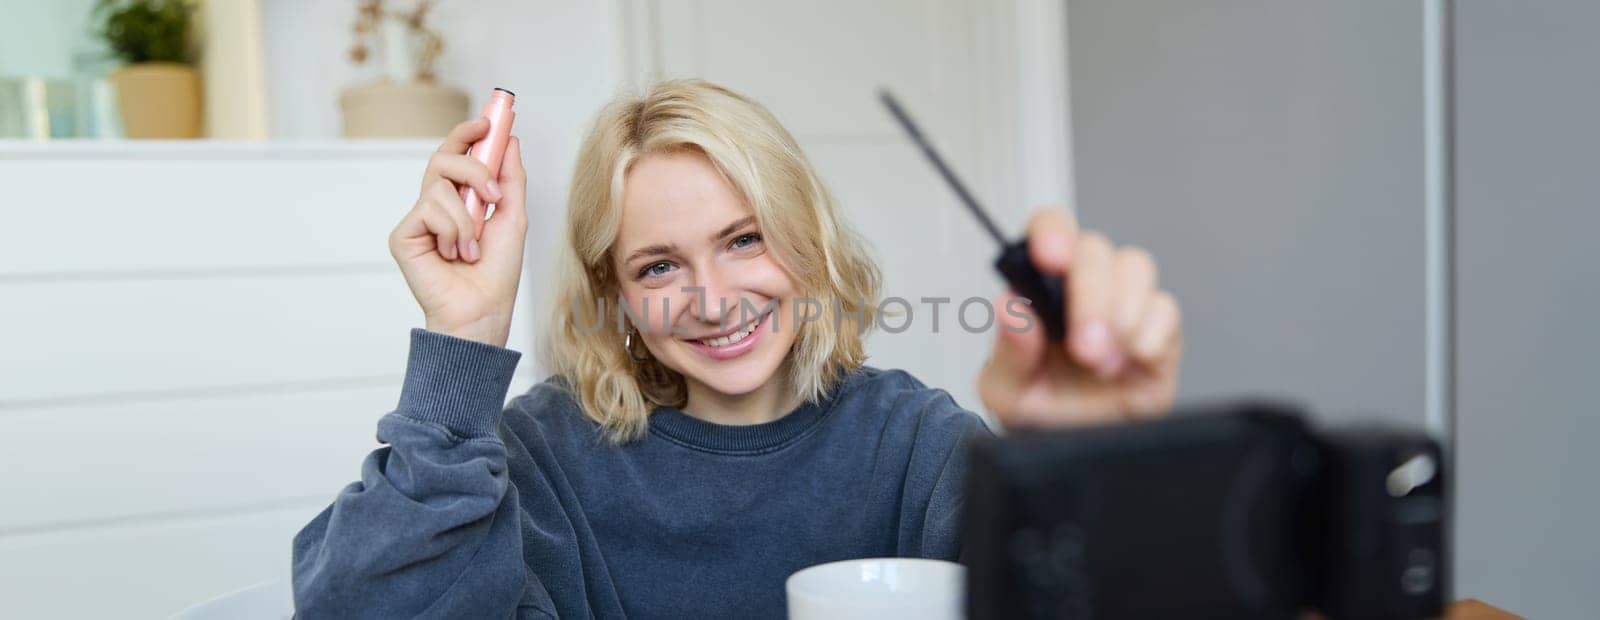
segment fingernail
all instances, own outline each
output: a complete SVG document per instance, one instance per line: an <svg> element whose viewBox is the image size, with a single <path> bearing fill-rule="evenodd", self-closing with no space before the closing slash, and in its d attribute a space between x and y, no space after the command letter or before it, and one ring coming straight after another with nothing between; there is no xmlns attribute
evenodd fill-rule
<svg viewBox="0 0 1600 620"><path fill-rule="evenodd" d="M1103 370L1108 367L1111 362L1115 361L1116 347L1109 327L1102 321L1095 321L1085 325L1078 333L1078 352L1080 357L1090 365L1099 370Z"/></svg>
<svg viewBox="0 0 1600 620"><path fill-rule="evenodd" d="M501 191L497 184L494 180L491 179L486 182L486 188L488 192L488 197L492 201L498 201L502 196Z"/></svg>
<svg viewBox="0 0 1600 620"><path fill-rule="evenodd" d="M1078 347L1080 355L1092 361L1097 361L1105 355L1111 344L1111 335L1108 327L1101 320L1086 324L1078 333Z"/></svg>
<svg viewBox="0 0 1600 620"><path fill-rule="evenodd" d="M475 238L474 240L469 241L468 250L469 259L475 262L480 258L480 250L478 242Z"/></svg>
<svg viewBox="0 0 1600 620"><path fill-rule="evenodd" d="M1067 261L1070 257L1070 249L1066 240L1063 236L1057 235L1043 235L1040 241L1042 246L1040 249L1045 255L1054 257L1058 260L1063 261Z"/></svg>

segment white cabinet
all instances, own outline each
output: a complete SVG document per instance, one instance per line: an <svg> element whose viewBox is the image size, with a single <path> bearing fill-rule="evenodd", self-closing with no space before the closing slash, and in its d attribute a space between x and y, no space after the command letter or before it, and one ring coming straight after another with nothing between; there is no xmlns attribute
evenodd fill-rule
<svg viewBox="0 0 1600 620"><path fill-rule="evenodd" d="M156 616L258 581L287 578L291 535L359 474L360 459L375 446L375 421L397 403L411 329L423 319L387 249L387 235L414 202L418 176L434 145L420 142L374 143L245 144L239 143L0 143L0 187L5 187L8 241L0 246L0 468L0 615L16 617ZM541 290L543 270L528 269L510 348L530 352L532 291ZM530 200L530 222L551 226L558 200ZM538 371L530 353L519 367L513 395L528 387Z"/></svg>

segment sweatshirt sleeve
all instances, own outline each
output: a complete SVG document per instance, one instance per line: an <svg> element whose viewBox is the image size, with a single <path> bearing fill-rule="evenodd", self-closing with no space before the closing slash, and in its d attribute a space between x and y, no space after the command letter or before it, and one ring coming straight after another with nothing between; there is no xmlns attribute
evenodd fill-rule
<svg viewBox="0 0 1600 620"><path fill-rule="evenodd" d="M372 452L363 462L360 481L348 485L331 504L297 534L293 542L293 586L297 617L454 617L501 618L552 614L550 598L524 563L517 489L509 481L506 446L496 430L520 352L413 328L407 370L397 408L378 422L378 440L387 445Z"/></svg>
<svg viewBox="0 0 1600 620"><path fill-rule="evenodd" d="M938 478L934 478L933 491L928 499L928 510L923 518L923 547L919 554L925 558L949 559L956 562L962 555L962 539L966 502L966 474L971 443L982 436L995 436L977 413L963 410L952 413L949 428L949 449L939 470Z"/></svg>
<svg viewBox="0 0 1600 620"><path fill-rule="evenodd" d="M924 538L922 548L917 550L919 556L956 561L962 558L965 499L969 465L969 449L972 442L981 437L990 437L994 435L977 414L963 411L952 434L951 446L933 484L923 523Z"/></svg>
<svg viewBox="0 0 1600 620"><path fill-rule="evenodd" d="M957 405L946 391L927 387L906 374L907 388L898 395L891 406L915 412L915 441L905 475L897 555L958 561L962 548L962 527L970 444L976 439L994 435L980 416Z"/></svg>

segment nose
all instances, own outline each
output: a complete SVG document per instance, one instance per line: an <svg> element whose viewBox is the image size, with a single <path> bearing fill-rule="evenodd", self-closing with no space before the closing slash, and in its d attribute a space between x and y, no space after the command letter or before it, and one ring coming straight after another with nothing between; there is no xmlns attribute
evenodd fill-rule
<svg viewBox="0 0 1600 620"><path fill-rule="evenodd" d="M696 269L694 283L690 289L692 309L696 318L702 321L722 325L728 315L738 312L739 298L736 291L731 289L726 274L721 273L716 265L712 264Z"/></svg>

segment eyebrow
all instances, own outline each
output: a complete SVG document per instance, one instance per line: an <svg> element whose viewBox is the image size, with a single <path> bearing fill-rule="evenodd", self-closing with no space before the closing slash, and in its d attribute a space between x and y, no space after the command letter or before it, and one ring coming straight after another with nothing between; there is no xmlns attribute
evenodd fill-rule
<svg viewBox="0 0 1600 620"><path fill-rule="evenodd" d="M642 257L664 255L672 253L677 247L670 244L655 244L638 249L631 253L623 262L626 264Z"/></svg>
<svg viewBox="0 0 1600 620"><path fill-rule="evenodd" d="M675 245L669 244L652 244L638 249L629 254L622 263L626 264L643 257L656 256L670 254L677 249ZM740 229L756 221L755 216L748 216L731 223L710 237L713 241L729 236Z"/></svg>
<svg viewBox="0 0 1600 620"><path fill-rule="evenodd" d="M755 216L747 216L728 225L710 238L713 241L719 240L732 234L739 229L752 223L756 220Z"/></svg>

